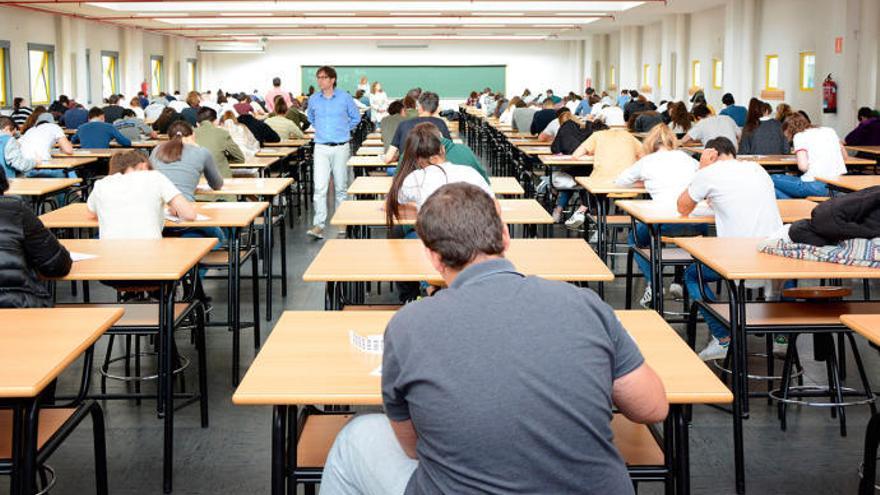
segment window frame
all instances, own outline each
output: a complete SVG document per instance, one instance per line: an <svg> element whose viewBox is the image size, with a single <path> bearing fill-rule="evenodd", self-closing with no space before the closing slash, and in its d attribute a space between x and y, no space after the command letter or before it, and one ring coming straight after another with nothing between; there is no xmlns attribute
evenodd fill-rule
<svg viewBox="0 0 880 495"><path fill-rule="evenodd" d="M194 58L186 58L187 77L187 81L190 87L189 88L190 91L199 91L198 86L198 60Z"/></svg>
<svg viewBox="0 0 880 495"><path fill-rule="evenodd" d="M11 108L13 99L12 92L11 61L10 58L11 42L7 40L0 40L0 108Z"/></svg>
<svg viewBox="0 0 880 495"><path fill-rule="evenodd" d="M698 58L691 61L691 87L695 89L702 88L701 66L701 62Z"/></svg>
<svg viewBox="0 0 880 495"><path fill-rule="evenodd" d="M765 57L765 82L764 89L770 91L779 90L779 54L766 54ZM771 87L770 82L770 72L771 60L776 60L776 85Z"/></svg>
<svg viewBox="0 0 880 495"><path fill-rule="evenodd" d="M718 58L713 58L712 73L712 85L713 89L722 89L723 85L723 61ZM721 72L721 76L720 81L718 77L719 73L719 69Z"/></svg>
<svg viewBox="0 0 880 495"><path fill-rule="evenodd" d="M112 60L113 72L111 79L111 91L107 96L114 94L119 94L119 78L120 74L119 67L119 53L115 51L106 51L102 50L101 55L102 90L102 98L105 97L104 78L105 74L104 63L104 58L108 57Z"/></svg>
<svg viewBox="0 0 880 495"><path fill-rule="evenodd" d="M650 73L652 66L651 64L643 64L643 81L642 85L645 87L650 87L651 83L651 75Z"/></svg>
<svg viewBox="0 0 880 495"><path fill-rule="evenodd" d="M799 86L801 91L806 92L810 92L816 89L815 65L816 59L815 60L816 55L815 51L804 51L799 53ZM813 87L808 87L804 85L806 68L805 61L807 57L812 57L813 63Z"/></svg>
<svg viewBox="0 0 880 495"><path fill-rule="evenodd" d="M616 75L616 66L614 65L610 65L609 70L609 82L608 89L609 89L613 90L617 88Z"/></svg>
<svg viewBox="0 0 880 495"><path fill-rule="evenodd" d="M56 96L55 79L56 75L55 64L55 46L43 44L27 43L28 65L29 93L29 101L32 106L43 105L49 105L55 100ZM45 82L48 101L36 101L33 94L35 80L31 80L32 73L30 63L30 56L32 51L39 51L44 52L44 57L40 67L40 72L42 72L45 64L46 73L43 76Z"/></svg>
<svg viewBox="0 0 880 495"><path fill-rule="evenodd" d="M662 63L658 63L657 66L657 87L658 89L662 89L663 85L662 84L663 81L662 76Z"/></svg>
<svg viewBox="0 0 880 495"><path fill-rule="evenodd" d="M151 96L158 96L161 92L165 90L165 82L164 59L163 55L150 55L150 68ZM154 74L153 62L158 62L157 66L159 71L159 77L155 79Z"/></svg>

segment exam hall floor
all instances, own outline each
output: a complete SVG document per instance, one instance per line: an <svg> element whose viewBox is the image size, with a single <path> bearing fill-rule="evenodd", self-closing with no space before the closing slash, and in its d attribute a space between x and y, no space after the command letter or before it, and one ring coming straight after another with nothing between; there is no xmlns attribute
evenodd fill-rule
<svg viewBox="0 0 880 495"><path fill-rule="evenodd" d="M233 390L230 380L231 334L223 328L209 328L207 342L209 380L210 428L200 429L198 407L193 404L177 411L175 418L174 494L261 494L269 492L271 407L234 406L231 401ZM751 399L751 416L744 424L746 466L748 494L850 494L856 492L864 431L870 415L867 406L847 407L848 437L840 437L838 423L825 409L790 406L788 431L781 432L774 407L761 397ZM119 495L161 493L163 423L156 417L155 402L147 399L139 406L132 401L102 401L106 416L110 492ZM727 413L705 406L696 406L690 432L691 482L693 494L734 494L731 418ZM325 290L321 283L303 283L300 277L323 244L305 237L311 212L302 212L293 231L288 231L289 294L281 299L277 282L273 291L274 321L262 323L264 340L283 310L322 310ZM83 495L94 492L91 427L86 420L48 461L58 474L58 483L51 493ZM806 368L806 381L824 382L824 364L812 361L811 338L801 338L798 345ZM225 318L226 281L210 280L205 286L214 303L214 319ZM880 377L880 356L857 337L870 379ZM623 277L606 286L606 300L615 308L624 309ZM249 328L242 333L242 370L247 368L255 356ZM251 287L248 275L242 279L242 320L251 320ZM62 390L73 390L79 375L76 366L63 375ZM182 354L196 358L187 333L179 333L177 341ZM93 300L113 301L110 290L92 284ZM655 483L641 484L639 494L662 494L662 485ZM848 384L858 386L852 354L848 353ZM68 284L59 285L59 299L72 301ZM96 361L103 359L106 337L97 346ZM195 372L187 371L188 390L195 389ZM700 325L698 347L707 339L704 325ZM382 298L389 300L397 296L384 285ZM761 348L763 339L751 340L752 349ZM637 300L642 290L640 280L634 293ZM333 238L336 231L328 229L328 239ZM667 301L670 310L681 306ZM0 493L5 493L8 485L3 483ZM754 364L759 371L762 363L756 360ZM564 236L560 227L555 236Z"/></svg>

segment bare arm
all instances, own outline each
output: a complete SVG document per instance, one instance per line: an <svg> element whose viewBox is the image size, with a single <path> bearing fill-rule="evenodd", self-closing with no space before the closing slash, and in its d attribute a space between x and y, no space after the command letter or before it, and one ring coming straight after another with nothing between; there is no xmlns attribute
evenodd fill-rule
<svg viewBox="0 0 880 495"><path fill-rule="evenodd" d="M809 168L809 164L808 153L804 150L798 150L796 154L797 164L798 164L798 168L802 173L806 173Z"/></svg>
<svg viewBox="0 0 880 495"><path fill-rule="evenodd" d="M660 422L665 419L668 413L668 402L666 398L664 386L654 371L647 364L643 364L635 370L615 380L612 387L612 399L617 408L630 420L639 423L647 424Z"/></svg>
<svg viewBox="0 0 880 495"><path fill-rule="evenodd" d="M417 445L418 437L411 420L400 421L400 422L389 419L392 429L394 432L397 439L407 456L413 459L417 459L416 447Z"/></svg>
<svg viewBox="0 0 880 495"><path fill-rule="evenodd" d="M677 204L677 208L679 213L683 216L688 216L696 208L697 204L691 197L687 189L682 192L678 199Z"/></svg>
<svg viewBox="0 0 880 495"><path fill-rule="evenodd" d="M183 221L194 221L198 217L193 203L189 202L182 194L177 194L168 204L172 212L172 213Z"/></svg>
<svg viewBox="0 0 880 495"><path fill-rule="evenodd" d="M71 143L66 137L62 137L58 139L58 144L59 148L63 153L68 154L72 154L74 151L73 145Z"/></svg>
<svg viewBox="0 0 880 495"><path fill-rule="evenodd" d="M384 162L388 165L398 159L398 150L395 146L391 145L383 157Z"/></svg>

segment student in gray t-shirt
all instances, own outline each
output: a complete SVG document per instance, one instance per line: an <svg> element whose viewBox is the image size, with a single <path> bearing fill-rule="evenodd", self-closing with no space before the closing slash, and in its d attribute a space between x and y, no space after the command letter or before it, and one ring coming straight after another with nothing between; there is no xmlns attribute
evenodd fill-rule
<svg viewBox="0 0 880 495"><path fill-rule="evenodd" d="M520 274L503 255L510 241L495 201L480 189L462 182L444 185L429 198L418 214L417 231L428 250L429 258L449 287L433 297L404 306L385 329L382 386L386 415L365 415L352 420L339 434L329 454L322 479L322 491L334 494L374 493L393 494L451 493L555 493L630 494L634 492L624 462L611 440L612 403L631 420L648 424L664 420L668 409L663 387L607 304L590 290Z"/></svg>
<svg viewBox="0 0 880 495"><path fill-rule="evenodd" d="M114 121L113 125L120 133L133 142L156 137L156 133L150 126L146 125L143 119L137 118L134 112L130 109L125 109L120 119Z"/></svg>

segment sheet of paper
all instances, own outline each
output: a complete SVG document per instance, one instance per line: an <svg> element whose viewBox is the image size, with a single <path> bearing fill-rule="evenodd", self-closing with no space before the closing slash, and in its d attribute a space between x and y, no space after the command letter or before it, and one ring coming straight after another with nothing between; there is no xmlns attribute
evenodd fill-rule
<svg viewBox="0 0 880 495"><path fill-rule="evenodd" d="M212 190L210 186L206 184L198 184L196 187L196 191L208 192Z"/></svg>
<svg viewBox="0 0 880 495"><path fill-rule="evenodd" d="M215 202L202 206L202 209L247 209L253 207L253 204L246 202Z"/></svg>
<svg viewBox="0 0 880 495"><path fill-rule="evenodd" d="M360 351L372 354L382 354L384 349L384 337L382 334L365 336L357 333L353 330L349 330L350 343Z"/></svg>
<svg viewBox="0 0 880 495"><path fill-rule="evenodd" d="M370 373L371 376L382 376L382 366L380 365L372 371Z"/></svg>
<svg viewBox="0 0 880 495"><path fill-rule="evenodd" d="M82 261L97 258L97 255L87 254L88 253L69 252L70 256L73 262Z"/></svg>

